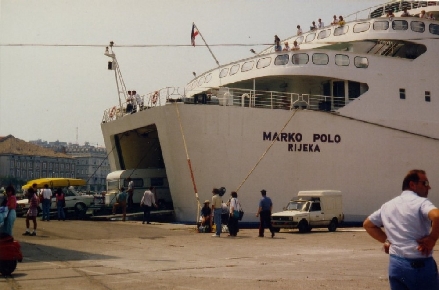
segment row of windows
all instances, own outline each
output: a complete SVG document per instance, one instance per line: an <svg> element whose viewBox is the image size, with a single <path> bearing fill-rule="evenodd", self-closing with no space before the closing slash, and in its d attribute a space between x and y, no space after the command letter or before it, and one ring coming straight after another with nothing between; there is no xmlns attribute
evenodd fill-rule
<svg viewBox="0 0 439 290"><path fill-rule="evenodd" d="M61 170L70 170L70 169L74 170L75 165L73 164L66 163L36 162L35 163L31 162L22 161L16 160L10 160L10 166L11 168L24 169L33 169L34 166L36 170L37 169L40 169L40 163L43 170L45 169L54 170L52 169L58 170L58 168Z"/></svg>
<svg viewBox="0 0 439 290"><path fill-rule="evenodd" d="M388 21L375 21L372 26L373 30L380 31L389 29L391 22L393 30L408 30L409 25L408 21L404 20L394 20L390 22ZM300 44L304 42L310 42L314 40L317 35L317 39L324 39L331 36L332 28L322 30L317 33L310 33L305 36L301 36L295 39L296 42ZM421 33L425 32L425 23L421 21L410 21L410 27L412 31ZM369 30L371 26L371 22L362 22L354 25L353 30L354 33L359 33L364 32ZM334 28L334 36L338 36L346 34L349 30L349 25ZM439 25L431 23L429 26L429 32L432 34L439 35Z"/></svg>
<svg viewBox="0 0 439 290"><path fill-rule="evenodd" d="M241 66L241 72L245 72L253 69L255 64L255 60L251 60L242 64L242 66L240 64L236 64L229 68L225 68L221 69L219 77L222 78L228 75L232 76L238 72L240 67ZM293 64L297 65L301 65L308 64L310 58L309 54L305 53L297 53L292 55L291 59ZM329 56L325 53L315 53L311 55L312 63L316 65L327 65L329 62ZM350 59L348 55L340 54L335 54L335 64L339 66L350 66ZM367 57L360 57L358 56L354 58L354 65L359 68L367 68L369 64ZM274 61L274 65L285 65L289 63L289 54L281 54L276 57ZM270 57L264 57L257 60L256 67L258 69L265 68L271 64L272 58ZM211 77L211 74L207 75Z"/></svg>
<svg viewBox="0 0 439 290"><path fill-rule="evenodd" d="M31 171L16 169L10 169L10 176L12 177L24 179L36 179L40 178L40 171L34 171L36 172ZM57 173L59 172L42 171L41 173L41 177L54 177L69 178L73 178L75 177L73 172L63 172Z"/></svg>
<svg viewBox="0 0 439 290"><path fill-rule="evenodd" d="M403 88L402 87L399 91L400 99L406 99L406 90ZM425 91L425 102L431 102L431 92L429 91Z"/></svg>

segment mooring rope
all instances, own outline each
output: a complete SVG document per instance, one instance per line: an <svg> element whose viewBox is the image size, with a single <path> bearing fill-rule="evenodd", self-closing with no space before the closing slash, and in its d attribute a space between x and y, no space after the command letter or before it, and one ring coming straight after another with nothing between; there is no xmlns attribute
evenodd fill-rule
<svg viewBox="0 0 439 290"><path fill-rule="evenodd" d="M178 107L177 102L174 102L177 113L178 118L182 137L187 160L189 169L190 171L192 183L193 183L194 191L197 203L197 209L196 216L195 225L197 225L199 212L201 207L201 206L198 193L194 176L190 158L188 153L187 146L183 129L179 111Z"/></svg>
<svg viewBox="0 0 439 290"><path fill-rule="evenodd" d="M277 138L273 138L273 139L269 146L268 147L259 159L255 165L250 171L236 190L237 193L239 190L243 185L256 168L268 152L277 140ZM297 111L297 109L294 109L293 112L286 123L284 125L282 129L280 130L279 135L282 133L285 128L289 123Z"/></svg>

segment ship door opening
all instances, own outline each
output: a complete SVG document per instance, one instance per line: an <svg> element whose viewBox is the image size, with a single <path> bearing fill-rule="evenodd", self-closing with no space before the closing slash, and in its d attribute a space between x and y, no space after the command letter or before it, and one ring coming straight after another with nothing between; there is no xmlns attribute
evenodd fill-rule
<svg viewBox="0 0 439 290"><path fill-rule="evenodd" d="M171 195L159 138L157 128L155 124L150 125L121 133L114 136L116 148L117 156L116 160L117 168L121 170L133 170L132 176L143 179L142 186L145 190L150 186L155 186L156 201L159 205L159 209L173 209ZM134 200L134 203L140 203L140 200ZM133 186L136 188L136 184Z"/></svg>

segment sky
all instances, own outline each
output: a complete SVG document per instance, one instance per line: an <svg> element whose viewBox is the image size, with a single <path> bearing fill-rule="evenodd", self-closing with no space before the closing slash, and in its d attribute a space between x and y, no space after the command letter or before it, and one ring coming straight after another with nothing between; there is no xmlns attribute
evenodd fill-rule
<svg viewBox="0 0 439 290"><path fill-rule="evenodd" d="M295 35L297 25L306 28L320 17L326 25L330 23L334 14L344 16L385 2L372 0L176 0L0 0L0 136L12 135L26 141L41 139L50 142L57 141L104 146L100 125L104 111L118 104L118 95L113 71L106 70L109 58L104 55L105 47L113 40L115 44L113 49L118 60L127 90L135 90L141 95L166 87L178 87L182 90L193 78L192 72L200 74L217 66L200 37L196 38L196 47L190 46L190 32L194 22L221 65L251 56L250 49L259 52L273 42L275 33L282 39ZM132 47L152 44L154 47ZM358 16L364 18L369 10Z"/></svg>

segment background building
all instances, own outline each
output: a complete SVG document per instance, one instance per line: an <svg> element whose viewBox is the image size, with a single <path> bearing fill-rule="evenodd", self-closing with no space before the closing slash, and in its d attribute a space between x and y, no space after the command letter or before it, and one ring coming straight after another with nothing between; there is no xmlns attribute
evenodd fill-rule
<svg viewBox="0 0 439 290"><path fill-rule="evenodd" d="M79 178L87 181L87 185L79 189L85 191L93 191L98 192L106 190L106 177L110 171L109 165L105 148L92 146L87 141L84 145L80 145L57 141L55 142L48 142L40 140L27 142L9 135L5 137L0 137L0 187L12 184L18 189L29 180L48 177Z"/></svg>
<svg viewBox="0 0 439 290"><path fill-rule="evenodd" d="M75 159L76 169L76 177L87 180L87 191L93 191L98 192L106 190L106 177L110 172L110 168L105 148L91 146L86 142L84 146L74 145L68 145L66 148L66 154L70 155Z"/></svg>
<svg viewBox="0 0 439 290"><path fill-rule="evenodd" d="M11 183L19 189L25 183L29 180L48 177L53 177L76 178L76 163L75 159L68 155L60 152L56 152L48 148L44 148L9 135L5 137L0 137L0 182L3 187Z"/></svg>

